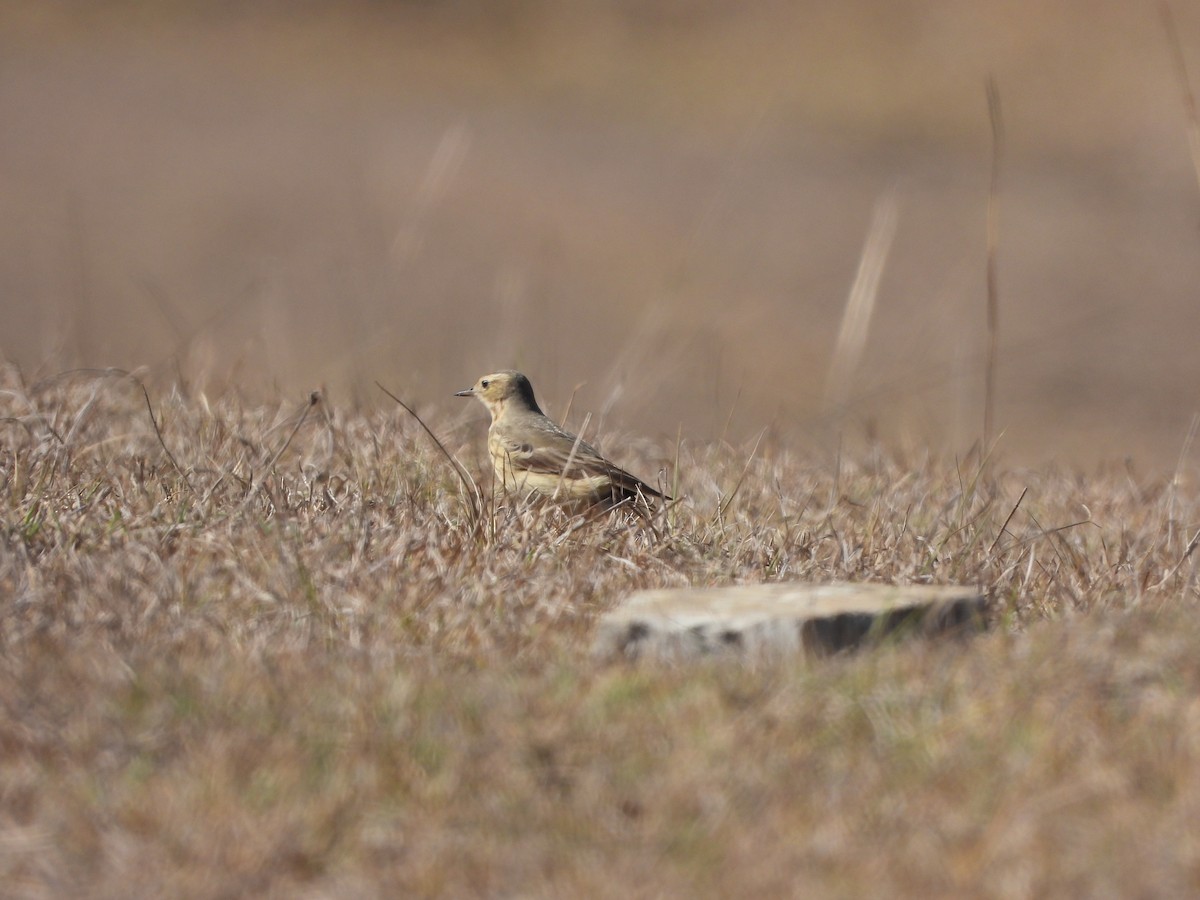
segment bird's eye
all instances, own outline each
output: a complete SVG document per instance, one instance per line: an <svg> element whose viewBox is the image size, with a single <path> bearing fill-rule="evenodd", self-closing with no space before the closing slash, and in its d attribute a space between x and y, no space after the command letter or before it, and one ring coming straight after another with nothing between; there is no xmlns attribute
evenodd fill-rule
<svg viewBox="0 0 1200 900"><path fill-rule="evenodd" d="M488 379L484 379L482 380L481 381L481 387L485 389L489 386L489 381Z"/></svg>

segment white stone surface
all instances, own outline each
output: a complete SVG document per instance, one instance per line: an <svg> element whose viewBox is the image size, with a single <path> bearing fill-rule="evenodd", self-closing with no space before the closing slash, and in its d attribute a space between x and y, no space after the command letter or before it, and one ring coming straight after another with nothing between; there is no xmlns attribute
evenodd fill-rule
<svg viewBox="0 0 1200 900"><path fill-rule="evenodd" d="M601 619L593 646L593 655L600 660L655 658L665 660L681 660L717 654L733 654L753 658L801 654L826 655L889 637L967 633L979 630L984 624L985 595L978 588L962 586L903 586L867 583L776 584L704 588L638 591Z"/></svg>

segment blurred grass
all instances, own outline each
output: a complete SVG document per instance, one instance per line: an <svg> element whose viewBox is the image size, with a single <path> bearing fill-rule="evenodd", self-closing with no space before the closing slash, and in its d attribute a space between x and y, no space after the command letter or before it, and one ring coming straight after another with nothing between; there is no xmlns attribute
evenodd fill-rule
<svg viewBox="0 0 1200 900"><path fill-rule="evenodd" d="M992 478L975 480L978 462L883 446L829 468L768 438L747 468L750 446L685 441L679 452L683 502L656 532L615 516L585 526L552 510L500 504L489 529L472 531L460 485L414 421L402 414L320 403L285 445L306 403L259 404L232 390L212 396L152 392L163 439L183 471L167 461L137 385L125 377L78 374L31 385L9 366L0 393L6 438L0 452L4 544L0 566L0 876L8 896L370 896L397 891L424 895L899 894L1190 894L1199 878L1200 724L1195 537L1200 517L1196 491L1120 469L1028 471L994 463ZM993 630L970 642L913 642L811 665L597 668L586 660L592 622L631 588L762 582L785 579L976 583L991 594ZM647 474L675 459L675 445L616 441L620 462ZM465 460L479 441L442 416L430 423ZM718 512L744 469L748 475L734 501Z"/></svg>
<svg viewBox="0 0 1200 900"><path fill-rule="evenodd" d="M820 387L873 204L895 188L900 224L843 426L855 437L873 433L965 451L980 432L984 219L988 141L983 81L994 74L1011 122L999 257L1001 315L997 423L1015 459L1137 460L1164 469L1172 465L1195 404L1196 196L1179 93L1156 9L1118 2L971 4L858 0L847 4L523 3L274 4L4 3L0 181L10 213L0 224L0 296L7 322L0 351L25 367L141 366L200 387L237 382L267 391L324 388L359 403L376 397L371 383L386 375L421 403L443 398L482 368L527 368L560 405L577 383L589 409L616 403L639 432L718 437L733 407L732 434L742 439L767 425L832 455L839 436L822 413ZM1184 56L1191 60L1200 21L1177 9Z"/></svg>

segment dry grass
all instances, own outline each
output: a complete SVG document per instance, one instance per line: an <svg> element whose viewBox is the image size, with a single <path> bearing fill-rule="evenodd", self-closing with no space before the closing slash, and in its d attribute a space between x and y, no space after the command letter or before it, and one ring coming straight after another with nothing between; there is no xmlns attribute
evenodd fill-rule
<svg viewBox="0 0 1200 900"><path fill-rule="evenodd" d="M1169 895L1200 889L1200 638L1194 546L1200 503L1174 481L1141 482L1126 472L1023 472L994 461L991 480L976 480L979 464L883 450L835 465L798 457L767 437L749 463L750 447L605 442L635 472L666 470L686 499L646 529L615 515L589 524L546 509L495 507L473 528L461 485L414 421L395 406L379 412L304 401L268 404L151 390L168 460L136 383L119 375L75 374L32 386L8 368L0 392L4 547L0 567L0 876L5 896L456 896L869 895ZM994 629L968 644L908 644L804 667L595 668L586 654L593 621L632 588L784 579L980 582L994 597ZM470 464L479 437L433 416L431 426Z"/></svg>

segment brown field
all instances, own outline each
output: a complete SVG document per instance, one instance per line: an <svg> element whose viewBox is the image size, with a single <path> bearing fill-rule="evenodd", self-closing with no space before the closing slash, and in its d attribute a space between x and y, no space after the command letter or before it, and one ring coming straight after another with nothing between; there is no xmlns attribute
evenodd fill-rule
<svg viewBox="0 0 1200 900"><path fill-rule="evenodd" d="M1200 502L1165 479L1140 480L1121 467L1095 476L1001 468L982 478L977 464L878 450L828 468L769 438L757 450L721 444L619 442L622 461L645 474L661 468L684 499L648 529L621 518L570 520L552 510L491 505L473 529L467 496L427 437L405 413L162 396L156 406L161 445L138 386L125 377L78 375L26 386L9 371L3 396L26 412L5 422L0 711L0 878L7 896L444 896L881 895L1183 895L1200 889L1200 667L1195 544ZM594 666L587 650L595 617L635 587L763 582L784 579L975 583L991 593L993 629L969 643L900 645L811 666L648 668Z"/></svg>
<svg viewBox="0 0 1200 900"><path fill-rule="evenodd" d="M1182 88L1156 4L1120 3L616 3L249 4L7 2L0 2L0 492L0 897L766 896L1185 896L1200 893L1200 493L1193 433L1200 404L1200 203ZM990 630L969 642L903 642L821 663L598 666L587 655L595 619L634 588L829 579L980 584L990 595ZM545 406L629 469L684 498L647 525L615 515L590 521L504 499L473 513L471 497L420 426L373 385L398 393L476 476L484 471L483 409L448 395L502 365L527 370ZM1006 129L998 255L1000 314L994 451L982 455L989 74L1001 90ZM893 191L899 214L861 362L831 369L835 340L876 202ZM1200 15L1178 5L1179 48L1200 78ZM842 406L830 409L825 380L836 369Z"/></svg>

